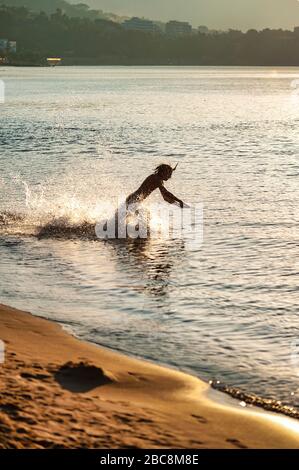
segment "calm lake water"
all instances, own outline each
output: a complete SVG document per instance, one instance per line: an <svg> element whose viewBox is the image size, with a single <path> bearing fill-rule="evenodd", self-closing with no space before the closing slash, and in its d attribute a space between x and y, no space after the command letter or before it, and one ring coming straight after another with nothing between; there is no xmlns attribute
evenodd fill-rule
<svg viewBox="0 0 299 470"><path fill-rule="evenodd" d="M299 69L292 68L100 67L15 68L1 67L0 76L6 87L6 102L0 105L1 126L0 131L0 302L27 310L58 322L80 337L115 349L187 370L206 380L217 379L227 384L299 407L299 318L298 314L299 200ZM75 239L49 237L41 239L35 236L40 228L53 221L59 226L78 225L98 220L108 203L113 206L117 195L124 195L135 189L157 164L164 161L179 165L173 179L166 183L167 188L191 204L203 203L204 207L204 243L191 251L183 239L153 239L140 244L89 240L83 236ZM154 194L152 200L159 200L159 194ZM25 219L15 218L22 213Z"/></svg>

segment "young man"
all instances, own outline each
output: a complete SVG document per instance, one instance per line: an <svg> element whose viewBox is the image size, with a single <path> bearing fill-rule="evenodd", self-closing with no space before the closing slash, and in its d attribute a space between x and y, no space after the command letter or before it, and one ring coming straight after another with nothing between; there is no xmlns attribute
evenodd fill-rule
<svg viewBox="0 0 299 470"><path fill-rule="evenodd" d="M177 167L173 168L169 165L165 164L162 164L157 167L155 171L152 175L148 176L138 189L133 193L127 197L126 202L128 208L132 204L143 202L154 190L159 189L164 200L171 204L178 203L181 208L188 207L183 201L179 199L167 190L164 186L164 182L170 179L172 175L173 171L175 171Z"/></svg>
<svg viewBox="0 0 299 470"><path fill-rule="evenodd" d="M141 206L139 206L154 190L159 189L164 200L171 204L177 203L182 208L188 208L189 206L170 192L164 187L164 182L171 178L173 171L175 171L177 167L173 168L169 165L165 164L161 164L156 169L154 173L147 177L137 190L126 198L125 207L120 206L115 213L115 232L116 238L128 238L123 234L128 231L126 226L125 231L121 236L119 233L119 223L121 227L125 224L129 224L137 228L141 226L139 224L140 220L139 217L141 217L142 223L146 223L149 228L150 212L146 209L141 211ZM107 221L104 225L104 230L107 230Z"/></svg>

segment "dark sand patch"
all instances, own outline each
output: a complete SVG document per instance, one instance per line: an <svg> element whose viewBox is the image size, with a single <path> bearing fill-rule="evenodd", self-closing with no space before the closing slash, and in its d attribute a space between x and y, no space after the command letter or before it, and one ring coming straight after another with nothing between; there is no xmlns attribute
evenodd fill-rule
<svg viewBox="0 0 299 470"><path fill-rule="evenodd" d="M78 363L68 362L59 368L59 369L54 376L56 380L60 385L64 389L68 390L74 393L85 393L90 391L98 387L113 383L113 380L105 374L105 372L100 368L90 364L82 362Z"/></svg>

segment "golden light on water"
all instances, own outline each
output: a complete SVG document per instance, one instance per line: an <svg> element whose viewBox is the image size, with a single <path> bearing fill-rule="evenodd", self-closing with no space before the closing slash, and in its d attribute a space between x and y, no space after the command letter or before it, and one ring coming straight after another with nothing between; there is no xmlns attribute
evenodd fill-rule
<svg viewBox="0 0 299 470"><path fill-rule="evenodd" d="M223 381L231 373L231 382L263 396L272 395L296 407L298 392L291 396L298 373L298 365L290 366L290 338L295 338L298 324L296 313L296 225L298 161L297 157L299 98L298 69L290 68L183 69L71 68L58 67L55 71L58 79L49 83L49 94L44 94L44 70L26 70L21 84L12 68L6 73L13 77L11 104L2 108L7 121L11 123L9 145L4 151L1 179L1 204L12 212L11 223L4 226L3 230L18 232L19 239L2 245L6 278L2 281L7 300L23 307L24 296L32 312L40 308L51 318L56 318L63 298L65 312L78 330L83 326L87 340L109 340L109 346L148 355L158 360L170 358L201 376L201 364L205 364L207 351L217 361L217 373ZM119 196L127 197L158 164L164 162L173 164L180 162L178 170L165 186L177 196L191 203L205 202L205 234L203 248L190 251L188 242L192 233L184 233L184 238L168 237L168 218L152 211L150 227L155 236L147 241L116 241L101 243L85 240L85 226L112 216L119 204ZM45 227L45 238L28 237L21 243L21 237ZM52 239L47 225L52 223L61 240ZM158 191L148 203L163 202ZM19 212L26 214L24 226L17 216ZM104 304L109 313L99 317ZM67 239L73 228L76 240ZM138 85L140 93L134 93L133 83ZM251 408L243 402L239 410ZM280 418L270 416L274 425ZM163 338L167 338L167 348L163 348ZM10 153L14 144L19 151Z"/></svg>

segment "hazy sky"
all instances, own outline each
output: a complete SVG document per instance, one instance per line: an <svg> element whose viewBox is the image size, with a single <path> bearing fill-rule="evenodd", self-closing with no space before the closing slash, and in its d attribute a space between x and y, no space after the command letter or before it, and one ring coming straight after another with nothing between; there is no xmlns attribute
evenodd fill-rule
<svg viewBox="0 0 299 470"><path fill-rule="evenodd" d="M171 19L188 20L195 26L202 25L206 25L212 28L219 28L226 29L230 27L244 29L255 28L274 27L293 28L295 24L299 26L299 0L70 0L74 3L84 2L94 7L97 7L107 11L130 16L145 16L149 18L165 20Z"/></svg>

